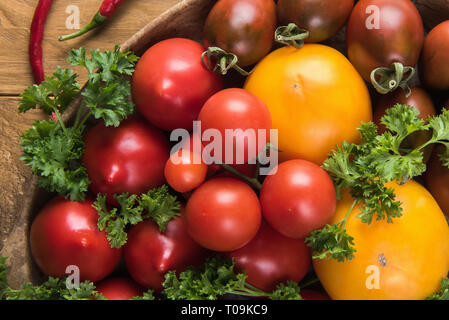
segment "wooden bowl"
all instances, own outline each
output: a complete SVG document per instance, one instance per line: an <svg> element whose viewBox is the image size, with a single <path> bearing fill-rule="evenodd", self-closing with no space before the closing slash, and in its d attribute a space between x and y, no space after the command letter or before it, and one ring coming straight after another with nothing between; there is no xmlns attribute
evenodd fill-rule
<svg viewBox="0 0 449 320"><path fill-rule="evenodd" d="M0 234L0 255L9 257L8 263L11 269L8 276L11 287L18 287L24 283L31 282L36 283L46 278L40 271L34 262L30 252L28 237L31 223L37 213L53 195L38 187L37 178L33 177L30 183L23 187L24 193L15 196L18 204L16 212L0 212L0 221L6 221L7 225L2 226L2 230L7 230L6 234ZM184 0L167 11L151 22L122 44L122 50L131 50L138 54L142 53L150 46L162 40L175 37L186 37L201 42L203 26L208 13L216 1L212 0ZM415 0L414 2L421 13L427 31L444 20L449 19L449 0ZM345 49L345 34L344 29L325 43L344 53ZM80 99L78 96L64 115L64 120L70 122L79 106ZM234 85L235 78L228 83Z"/></svg>

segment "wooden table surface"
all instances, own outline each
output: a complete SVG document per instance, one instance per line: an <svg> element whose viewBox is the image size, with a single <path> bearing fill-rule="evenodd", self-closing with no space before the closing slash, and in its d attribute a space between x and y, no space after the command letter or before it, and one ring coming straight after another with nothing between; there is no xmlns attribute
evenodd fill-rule
<svg viewBox="0 0 449 320"><path fill-rule="evenodd" d="M25 129L29 128L34 119L43 118L42 114L37 111L21 115L17 113L19 96L27 86L33 83L28 60L29 29L35 8L39 0L1 0L0 5L0 157L0 238L9 232L5 226L11 225L11 220L15 219L15 212L20 205L20 199L26 191L26 186L31 176L29 169L15 161L21 154L21 150L19 136ZM68 66L66 59L70 49L82 46L88 48L112 49L114 45L122 43L150 21L181 0L127 0L120 8L116 15L100 29L82 37L65 42L58 42L58 36L76 31L67 29L66 22L69 15L66 11L69 6L77 6L80 11L80 26L88 23L99 8L101 0L63 0L54 2L46 24L43 44L44 66L47 74L52 73L59 64L62 68ZM80 83L84 82L86 78L84 74L80 72Z"/></svg>

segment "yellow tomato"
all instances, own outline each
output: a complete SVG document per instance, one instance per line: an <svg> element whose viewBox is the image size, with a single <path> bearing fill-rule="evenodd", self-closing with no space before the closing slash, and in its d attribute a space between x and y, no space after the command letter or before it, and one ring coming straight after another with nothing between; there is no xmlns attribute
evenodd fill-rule
<svg viewBox="0 0 449 320"><path fill-rule="evenodd" d="M360 137L357 128L364 122L372 121L372 114L370 98L366 85L355 69L343 55L333 48L317 44L307 44L300 49L285 47L276 50L267 56L256 66L254 71L248 78L245 85L245 89L253 93L265 102L271 113L274 129L278 129L279 139L279 149L283 151L280 155L281 161L300 158L320 164L326 159L332 149L344 141L353 142L358 142Z"/></svg>
<svg viewBox="0 0 449 320"><path fill-rule="evenodd" d="M409 181L404 185L388 184L395 189L396 199L402 202L403 216L399 218L393 219L393 223L388 223L384 220L374 222L370 225L363 223L356 217L360 212L358 207L353 210L347 223L347 233L353 237L356 249L355 258L349 261L341 262L334 260L314 260L314 267L321 282L331 298L338 300L347 299L380 299L384 300L397 299L423 299L438 291L442 278L447 276L449 269L449 227L444 215L436 202L429 192L417 182ZM346 195L338 204L336 215L331 223L335 223L342 220L348 211L353 201L350 195Z"/></svg>

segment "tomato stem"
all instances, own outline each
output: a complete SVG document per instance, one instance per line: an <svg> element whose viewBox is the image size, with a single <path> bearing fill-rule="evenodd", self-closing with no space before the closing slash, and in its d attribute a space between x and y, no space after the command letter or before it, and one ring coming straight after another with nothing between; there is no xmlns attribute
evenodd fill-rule
<svg viewBox="0 0 449 320"><path fill-rule="evenodd" d="M250 184L257 190L260 191L262 187L262 185L258 180L257 178L251 178L243 174L231 166L227 164L223 164L222 162L221 166L227 171L232 173L236 175Z"/></svg>
<svg viewBox="0 0 449 320"><path fill-rule="evenodd" d="M288 46L292 46L298 49L304 45L304 40L309 37L309 33L307 30L299 28L295 23L291 23L286 26L281 26L276 29L275 34L275 41L281 44L287 45Z"/></svg>
<svg viewBox="0 0 449 320"><path fill-rule="evenodd" d="M405 91L407 99L411 95L411 90L408 85L408 81L413 77L416 71L413 67L405 66L401 63L395 62L389 67L382 67L374 69L371 74L371 82L374 87L379 93L384 94L395 91L399 86Z"/></svg>

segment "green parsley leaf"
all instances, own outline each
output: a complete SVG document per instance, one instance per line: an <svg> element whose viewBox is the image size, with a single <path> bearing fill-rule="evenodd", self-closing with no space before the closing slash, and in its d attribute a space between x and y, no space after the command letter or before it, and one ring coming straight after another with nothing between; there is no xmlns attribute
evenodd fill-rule
<svg viewBox="0 0 449 320"><path fill-rule="evenodd" d="M98 194L96 201L93 206L98 212L99 216L98 223L98 227L101 231L105 230L111 247L120 248L126 243L127 239L126 229L130 226L135 225L145 219L151 218L157 223L161 232L164 232L169 221L175 217L180 215L180 205L175 196L170 195L167 185L162 186L151 190L147 193L139 196L126 193L113 196L119 203L120 209L114 208L108 210L106 202L106 195Z"/></svg>
<svg viewBox="0 0 449 320"><path fill-rule="evenodd" d="M96 119L103 119L106 126L118 126L122 120L134 112L134 105L131 100L130 81L124 77L133 75L135 63L139 58L129 52L120 52L120 47L116 46L114 51L108 51L102 52L98 49L90 51L91 57L86 56L86 48L75 49L71 50L68 60L73 66L80 66L85 67L88 71L88 82L82 94L84 98L83 103L89 108Z"/></svg>
<svg viewBox="0 0 449 320"><path fill-rule="evenodd" d="M142 217L142 208L139 206L135 207L137 196L133 195L129 196L127 192L123 194L114 196L120 204L120 213L116 207L109 211L106 202L106 195L98 194L95 202L92 206L98 211L99 217L97 225L100 231L106 231L108 240L112 248L120 248L127 242L127 235L125 228L129 225L134 225L143 220Z"/></svg>
<svg viewBox="0 0 449 320"><path fill-rule="evenodd" d="M162 187L151 190L146 194L142 194L139 203L142 208L146 212L143 218L150 218L154 220L157 224L161 232L164 232L169 221L175 217L181 215L180 210L180 204L177 200L176 196L174 196L169 193L169 189L167 185L160 186Z"/></svg>
<svg viewBox="0 0 449 320"><path fill-rule="evenodd" d="M21 142L23 149L23 155L20 159L25 162L25 165L30 166L33 173L39 176L39 182L40 186L51 192L56 192L75 201L83 201L86 192L90 183L85 169L82 165L80 160L84 150L84 143L82 139L82 128L69 128L64 130L58 123L50 121L36 121L33 126L22 135Z"/></svg>
<svg viewBox="0 0 449 320"><path fill-rule="evenodd" d="M354 247L354 238L347 234L343 223L340 223L332 225L327 225L320 230L312 231L310 236L306 238L307 245L312 248L314 254L313 259L329 259L327 260L335 259L340 262L344 262L346 260L352 260L356 251Z"/></svg>

